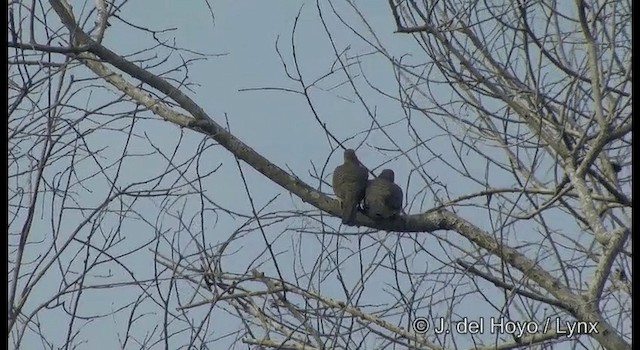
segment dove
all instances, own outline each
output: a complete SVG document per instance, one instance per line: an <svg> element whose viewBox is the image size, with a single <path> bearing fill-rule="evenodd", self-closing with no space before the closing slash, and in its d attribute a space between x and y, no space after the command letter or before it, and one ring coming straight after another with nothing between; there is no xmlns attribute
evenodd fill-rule
<svg viewBox="0 0 640 350"><path fill-rule="evenodd" d="M356 214L358 207L364 196L368 178L368 171L366 167L360 163L353 148L344 150L344 163L335 168L333 175L332 182L333 190L336 196L341 199L342 209L342 220L343 224L352 224Z"/></svg>
<svg viewBox="0 0 640 350"><path fill-rule="evenodd" d="M368 216L374 219L386 219L391 218L398 214L401 210L403 205L403 194L402 190L398 185L394 183L394 172L390 169L385 169L374 179L368 181L365 193L364 204L364 209Z"/></svg>

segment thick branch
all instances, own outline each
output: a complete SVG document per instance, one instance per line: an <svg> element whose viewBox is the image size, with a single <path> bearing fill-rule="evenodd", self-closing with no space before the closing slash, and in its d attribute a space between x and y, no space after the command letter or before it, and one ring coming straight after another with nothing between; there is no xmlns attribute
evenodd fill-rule
<svg viewBox="0 0 640 350"><path fill-rule="evenodd" d="M512 248L497 242L489 235L465 220L453 214L443 212L443 228L456 231L485 249L501 258L507 263L516 268L557 298L578 321L594 322L598 333L590 334L607 349L627 349L631 348L609 323L599 315L596 307L585 297L573 293L556 278L541 268L533 261Z"/></svg>
<svg viewBox="0 0 640 350"><path fill-rule="evenodd" d="M171 120L184 127L188 127L206 134L246 163L288 191L294 194L304 201L339 218L341 214L339 202L310 186L298 178L291 175L264 157L230 133L217 123L198 105L189 97L165 80L128 61L110 50L94 41L78 27L73 17L59 0L50 0L51 5L64 23L81 45L88 47L88 51L131 76L136 78L163 93L179 104L181 108L189 112L196 119L190 122L184 118L175 118ZM437 229L438 225L432 221L438 217L433 214L422 214L399 218L394 221L375 221L360 213L356 216L356 224L388 231L419 232L430 232ZM131 96L132 91L130 86L125 89L121 86L113 85ZM106 72L95 72L100 76L105 77ZM161 105L156 105L154 112Z"/></svg>

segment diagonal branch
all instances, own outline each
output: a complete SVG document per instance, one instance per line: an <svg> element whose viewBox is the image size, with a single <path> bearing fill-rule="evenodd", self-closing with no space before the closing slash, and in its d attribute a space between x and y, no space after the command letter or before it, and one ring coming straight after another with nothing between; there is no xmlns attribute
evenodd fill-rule
<svg viewBox="0 0 640 350"><path fill-rule="evenodd" d="M88 51L131 76L160 91L178 103L180 107L189 112L196 120L189 117L177 115L158 103L151 105L150 109L157 113L163 113L166 119L181 126L199 131L209 136L246 163L288 191L294 194L304 201L316 207L337 217L341 216L339 202L310 186L298 178L293 176L268 160L214 121L201 107L185 94L165 80L130 62L103 46L95 42L79 28L73 17L67 10L60 0L50 0L51 4L65 25L73 34L80 44L88 47ZM410 217L400 218L392 222L381 222L375 221L359 213L356 219L357 224L390 231L418 232L431 231L437 229L437 225L424 217ZM137 89L94 59L87 58L82 62L99 75L112 83L117 80L126 85L113 85L117 88L133 98ZM143 105L150 107L148 99ZM141 92L136 100L142 99ZM173 114L171 118L166 117Z"/></svg>
<svg viewBox="0 0 640 350"><path fill-rule="evenodd" d="M551 298L547 298L536 293L524 290L514 285L504 282L488 273L483 272L474 267L473 264L466 262L461 259L457 259L456 263L463 267L465 270L486 280L498 287L511 291L515 293L523 296L527 298L539 301L543 303L561 308L566 310L566 305L555 300Z"/></svg>
<svg viewBox="0 0 640 350"><path fill-rule="evenodd" d="M496 255L537 283L555 297L560 303L564 304L567 310L578 320L595 324L597 333L589 334L608 349L630 349L631 347L618 333L598 312L596 307L587 297L575 294L566 287L562 285L561 281L540 267L532 260L521 254L516 250L504 244L499 244L492 237L464 219L448 212L443 212L443 228L456 231L477 244L481 247Z"/></svg>

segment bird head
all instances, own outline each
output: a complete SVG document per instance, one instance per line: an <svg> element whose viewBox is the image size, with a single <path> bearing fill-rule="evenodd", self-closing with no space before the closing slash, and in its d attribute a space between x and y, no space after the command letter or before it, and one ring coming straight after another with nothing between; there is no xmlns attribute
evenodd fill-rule
<svg viewBox="0 0 640 350"><path fill-rule="evenodd" d="M353 149L346 149L344 152L344 161L347 162L359 162L355 152Z"/></svg>
<svg viewBox="0 0 640 350"><path fill-rule="evenodd" d="M385 179L389 181L394 182L394 174L393 170L389 169L385 169L381 171L381 173L377 176L380 178Z"/></svg>

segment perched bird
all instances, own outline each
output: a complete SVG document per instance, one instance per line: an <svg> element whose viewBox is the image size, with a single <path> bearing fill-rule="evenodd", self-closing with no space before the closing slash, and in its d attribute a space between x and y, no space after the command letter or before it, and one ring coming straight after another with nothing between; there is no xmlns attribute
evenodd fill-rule
<svg viewBox="0 0 640 350"><path fill-rule="evenodd" d="M341 200L342 206L342 220L343 224L352 224L356 214L358 207L364 196L368 178L368 171L366 167L360 163L353 149L346 149L344 152L344 163L335 168L332 180L332 186L335 194Z"/></svg>
<svg viewBox="0 0 640 350"><path fill-rule="evenodd" d="M390 169L384 169L375 179L369 180L366 189L364 201L364 209L368 216L374 219L386 219L391 218L398 214L402 209L403 203L403 194L402 190L398 185L394 183L394 172Z"/></svg>
<svg viewBox="0 0 640 350"><path fill-rule="evenodd" d="M611 164L612 168L615 173L619 173L622 169L622 165L618 163L614 162L611 162Z"/></svg>
<svg viewBox="0 0 640 350"><path fill-rule="evenodd" d="M624 269L617 268L615 271L615 275L620 281L625 282L628 280L628 279L624 270Z"/></svg>

